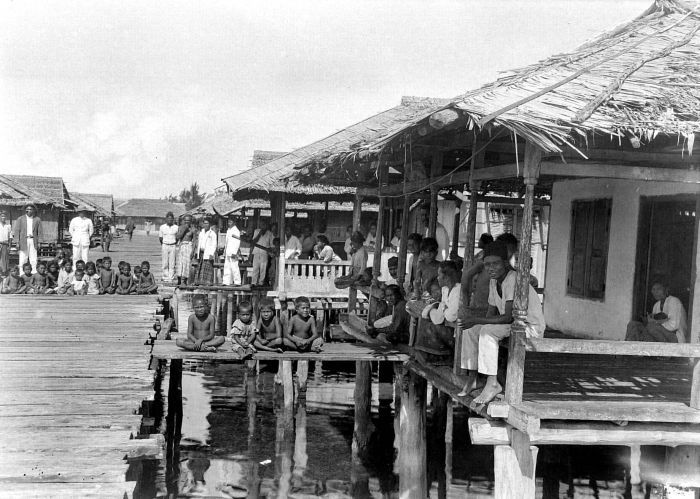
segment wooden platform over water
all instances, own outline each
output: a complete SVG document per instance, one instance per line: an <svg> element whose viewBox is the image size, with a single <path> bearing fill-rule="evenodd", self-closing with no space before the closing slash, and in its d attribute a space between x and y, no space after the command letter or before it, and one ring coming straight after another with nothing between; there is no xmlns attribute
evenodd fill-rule
<svg viewBox="0 0 700 499"><path fill-rule="evenodd" d="M143 401L153 398L153 371L148 370L148 347L144 342L152 325L157 299L153 296L0 296L0 371L3 387L0 396L0 488L3 497L130 497L136 485L127 457L158 454L162 448L162 438L135 439L143 422L139 412Z"/></svg>

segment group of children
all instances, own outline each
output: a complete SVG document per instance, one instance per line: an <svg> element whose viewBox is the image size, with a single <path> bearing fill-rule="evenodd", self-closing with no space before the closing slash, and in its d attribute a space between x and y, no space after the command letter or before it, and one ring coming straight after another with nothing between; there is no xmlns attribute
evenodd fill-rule
<svg viewBox="0 0 700 499"><path fill-rule="evenodd" d="M119 261L117 272L112 267L112 259L108 256L94 262L79 260L75 262L75 270L72 261L61 254L57 254L57 258L47 263L37 262L36 273L29 262L22 265L22 275L18 265L14 266L0 286L0 294L48 294L71 295L92 295L115 294L123 295L144 294L152 294L157 292L157 285L147 260L133 267L133 275L130 263Z"/></svg>
<svg viewBox="0 0 700 499"><path fill-rule="evenodd" d="M262 299L259 308L259 318L255 318L252 304L247 301L240 302L237 309L237 316L226 338L215 335L215 319L211 314L206 298L202 296L195 296L193 300L194 313L188 318L187 338L176 340L177 347L193 351L215 352L228 342L232 350L242 359L250 358L258 351L281 352L285 350L304 352L321 352L324 340L317 331L315 319L311 314L310 300L305 297L298 297L295 301L296 314L292 316L285 329L276 314L273 300L269 298Z"/></svg>

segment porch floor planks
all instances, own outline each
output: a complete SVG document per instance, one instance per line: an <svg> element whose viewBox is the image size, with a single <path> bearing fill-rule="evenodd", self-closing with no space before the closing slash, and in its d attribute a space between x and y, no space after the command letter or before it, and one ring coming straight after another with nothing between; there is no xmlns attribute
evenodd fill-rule
<svg viewBox="0 0 700 499"><path fill-rule="evenodd" d="M105 296L67 297L1 296L0 304L3 320L0 324L0 374L5 381L0 397L0 484L3 497L131 497L136 484L127 474L129 467L128 456L153 455L161 452L162 442L156 439L136 439L143 418L138 414L143 401L153 398L153 372L148 370L149 347L144 344L153 323L157 296Z"/></svg>

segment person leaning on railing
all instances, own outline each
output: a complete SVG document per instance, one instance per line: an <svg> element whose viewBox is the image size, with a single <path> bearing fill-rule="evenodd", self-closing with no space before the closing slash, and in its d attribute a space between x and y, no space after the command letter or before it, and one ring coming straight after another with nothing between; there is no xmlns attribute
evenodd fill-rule
<svg viewBox="0 0 700 499"><path fill-rule="evenodd" d="M367 266L368 254L364 244L365 239L362 233L356 230L351 237L351 243L353 251L352 255L350 273L349 275L336 278L334 282L337 289L345 289L357 284L363 277Z"/></svg>

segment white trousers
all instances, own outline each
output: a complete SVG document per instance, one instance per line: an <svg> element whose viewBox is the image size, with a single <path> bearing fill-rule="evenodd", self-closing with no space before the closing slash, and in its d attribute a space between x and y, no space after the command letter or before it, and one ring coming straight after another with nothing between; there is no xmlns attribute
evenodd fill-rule
<svg viewBox="0 0 700 499"><path fill-rule="evenodd" d="M75 264L78 260L82 260L87 263L88 259L89 243L85 244L73 244L73 263Z"/></svg>
<svg viewBox="0 0 700 499"><path fill-rule="evenodd" d="M264 284L265 279L268 265L268 255L263 253L254 253L253 256L252 285L260 285Z"/></svg>
<svg viewBox="0 0 700 499"><path fill-rule="evenodd" d="M32 272L36 274L37 260L37 252L36 248L34 244L34 238L26 239L27 243L27 252L20 250L19 253L19 260L20 276L22 273L21 269L23 265L28 261L32 266Z"/></svg>
<svg viewBox="0 0 700 499"><path fill-rule="evenodd" d="M224 261L223 282L224 285L240 285L242 281L237 257L235 256L226 256Z"/></svg>
<svg viewBox="0 0 700 499"><path fill-rule="evenodd" d="M497 375L498 371L498 355L499 341L504 338L509 336L511 331L511 324L484 324L482 325L477 325L463 332L462 337L461 368L469 370L476 370L485 375Z"/></svg>
<svg viewBox="0 0 700 499"><path fill-rule="evenodd" d="M172 282L175 276L177 247L175 244L170 245L166 244L162 244L162 280L168 282Z"/></svg>

